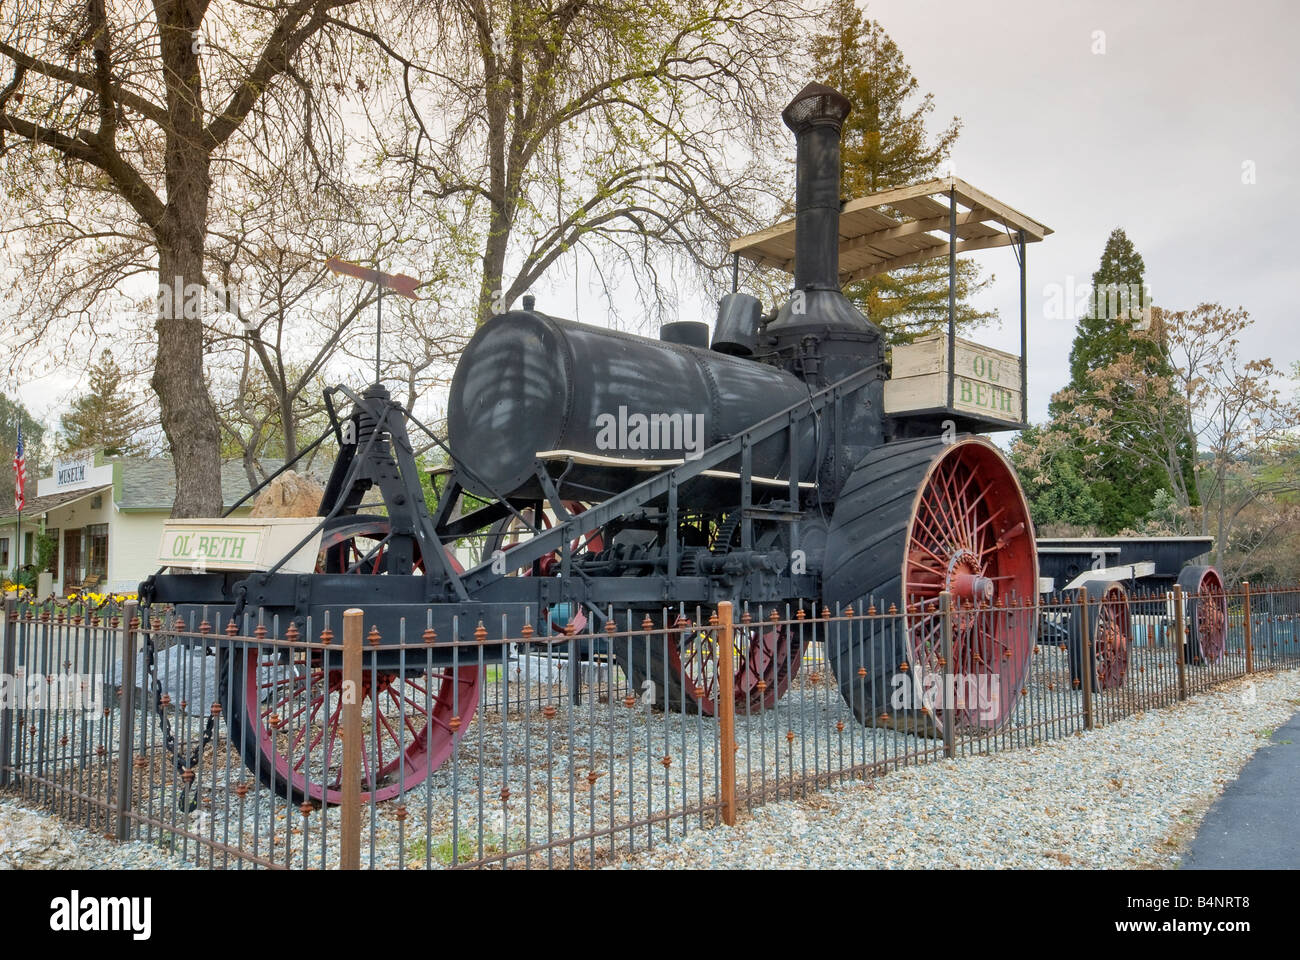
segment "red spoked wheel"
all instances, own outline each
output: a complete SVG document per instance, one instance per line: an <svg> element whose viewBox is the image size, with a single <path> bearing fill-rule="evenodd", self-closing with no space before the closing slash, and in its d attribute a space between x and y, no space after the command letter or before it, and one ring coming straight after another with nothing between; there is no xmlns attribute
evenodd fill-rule
<svg viewBox="0 0 1300 960"><path fill-rule="evenodd" d="M876 448L857 465L839 493L827 538L823 578L823 600L834 610L851 606L857 616L874 610L883 620L846 622L828 635L828 658L846 702L863 724L893 725L905 719L909 727L924 714L940 729L946 720L983 729L997 728L1012 715L1028 672L1036 635L1037 561L1028 507L1012 467L992 442L976 435L953 439L927 438L898 441ZM941 595L947 591L952 601L952 664L944 662ZM889 615L892 606L902 615L897 621Z"/></svg>
<svg viewBox="0 0 1300 960"><path fill-rule="evenodd" d="M374 515L354 515L335 518L323 533L316 564L316 573L383 575L389 573L387 561L391 549L389 540L390 526L387 518ZM450 548L444 547L444 552L453 570L463 574L464 568ZM423 559L417 551L411 558L409 573L424 573Z"/></svg>
<svg viewBox="0 0 1300 960"><path fill-rule="evenodd" d="M1091 651L1094 691L1119 689L1125 681L1129 662L1129 647L1133 636L1130 604L1127 590L1120 582L1090 581L1085 584L1087 595L1088 638ZM1082 682L1082 669L1081 656L1082 632L1071 626L1069 644L1071 678L1073 686L1077 688Z"/></svg>
<svg viewBox="0 0 1300 960"><path fill-rule="evenodd" d="M719 633L716 628L695 626L688 618L679 617L667 634L653 634L629 642L621 637L612 641L614 653L635 691L652 695L655 708L715 715L719 689ZM732 649L734 702L736 711L743 714L771 708L782 697L801 667L804 642L784 623L735 624Z"/></svg>
<svg viewBox="0 0 1300 960"><path fill-rule="evenodd" d="M783 696L800 667L802 658L802 643L793 637L787 625L765 623L748 625L737 624L733 631L732 651L734 700L737 712L756 711L770 708ZM687 624L680 624L686 627L668 647L668 666L678 686L689 699L689 707L708 715L716 713L719 677L719 638L716 630L702 630Z"/></svg>
<svg viewBox="0 0 1300 960"><path fill-rule="evenodd" d="M263 784L296 803L309 800L332 805L341 801L342 745L341 737L342 691L341 652L330 657L328 670L320 654L287 661L252 646L235 654L231 667L231 706L237 721L231 724L231 736L247 767L255 772ZM388 801L422 782L449 757L475 713L480 696L480 671L477 666L399 672L364 668L359 695L363 731L361 801Z"/></svg>
<svg viewBox="0 0 1300 960"><path fill-rule="evenodd" d="M548 507L543 507L534 522L534 508L525 508L520 511L523 521L513 515L500 520L491 527L485 542L484 555L485 559L497 551L506 551L533 536L528 524L542 530L552 529L555 521L554 512ZM571 556L600 553L604 548L603 539L600 530L589 530L571 540L570 545ZM554 551L537 561L542 576L550 576L557 572L561 563L560 551ZM577 501L564 501L564 507L572 515L578 515L586 510L586 505ZM533 575L532 567L518 572L523 576Z"/></svg>
<svg viewBox="0 0 1300 960"><path fill-rule="evenodd" d="M237 648L231 656L229 675L231 711L229 734L249 770L254 771L263 784L295 802L337 803L341 798L341 651L326 658L322 652L299 650L277 656L273 650L251 646ZM364 802L390 799L422 782L449 758L476 711L482 682L478 666L428 668L419 661L403 670L364 668L359 696L363 733L361 793ZM387 575L384 558L389 549L389 522L382 516L337 517L323 535L316 572L370 576ZM416 554L410 564L410 574L423 574L423 559ZM448 561L457 572L464 571L449 549Z"/></svg>
<svg viewBox="0 0 1300 960"><path fill-rule="evenodd" d="M1112 584L1107 590L1103 597L1097 613L1097 621L1091 635L1097 681L1102 690L1111 690L1122 686L1126 676L1128 665L1128 648L1132 632L1130 610L1127 593L1120 584Z"/></svg>
<svg viewBox="0 0 1300 960"><path fill-rule="evenodd" d="M940 594L948 590L953 602L952 645L954 688L948 708L960 724L993 729L1006 720L1018 698L1034 646L1033 610L1018 606L1036 596L1037 567L1028 509L1013 472L991 444L971 440L952 444L934 461L916 492L903 563L904 592L907 599L907 655L913 671L942 672ZM941 702L935 716L947 712Z"/></svg>
<svg viewBox="0 0 1300 960"><path fill-rule="evenodd" d="M1193 663L1215 663L1225 654L1227 626L1227 600L1222 578L1214 566L1189 566L1180 573L1178 580L1188 604L1189 640L1187 647L1187 659Z"/></svg>

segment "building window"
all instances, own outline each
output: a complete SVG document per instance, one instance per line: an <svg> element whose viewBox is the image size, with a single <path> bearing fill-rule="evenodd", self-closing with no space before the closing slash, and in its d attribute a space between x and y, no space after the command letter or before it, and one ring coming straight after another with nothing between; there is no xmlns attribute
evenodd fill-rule
<svg viewBox="0 0 1300 960"><path fill-rule="evenodd" d="M9 567L9 544L10 542L8 538L0 538L0 571L8 571Z"/></svg>
<svg viewBox="0 0 1300 960"><path fill-rule="evenodd" d="M87 579L93 576L98 576L103 582L107 577L108 541L108 524L96 524L86 526L88 550Z"/></svg>
<svg viewBox="0 0 1300 960"><path fill-rule="evenodd" d="M24 565L30 565L34 568L36 557L34 543L34 536L33 532L29 531L24 533L23 540L23 561Z"/></svg>
<svg viewBox="0 0 1300 960"><path fill-rule="evenodd" d="M57 578L60 549L59 528L48 528L45 533L51 539L53 546L46 571Z"/></svg>

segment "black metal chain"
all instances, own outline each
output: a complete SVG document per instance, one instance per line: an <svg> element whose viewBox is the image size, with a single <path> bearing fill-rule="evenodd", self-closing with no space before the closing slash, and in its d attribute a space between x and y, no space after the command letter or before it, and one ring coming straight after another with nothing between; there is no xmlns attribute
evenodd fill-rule
<svg viewBox="0 0 1300 960"><path fill-rule="evenodd" d="M177 807L184 812L192 812L197 806L197 788L192 782L196 777L187 780L185 775L196 767L203 752L212 741L216 726L217 714L210 710L205 718L200 742L190 750L188 756L183 757L163 702L163 688L157 673L157 649L152 628L144 630L144 643L145 665L150 684L150 693L154 701L154 709L158 718L164 747L171 758L181 784L177 794ZM228 683L228 658L219 656L220 666L216 691L218 704L223 699ZM147 616L142 619L142 624L151 622ZM206 644L203 648L206 657Z"/></svg>

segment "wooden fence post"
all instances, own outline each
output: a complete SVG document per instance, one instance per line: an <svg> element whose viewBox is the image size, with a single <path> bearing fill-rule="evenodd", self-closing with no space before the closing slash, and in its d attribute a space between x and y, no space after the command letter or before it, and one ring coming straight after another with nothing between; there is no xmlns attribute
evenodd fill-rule
<svg viewBox="0 0 1300 960"><path fill-rule="evenodd" d="M122 661L121 694L119 698L119 736L117 766L115 839L123 842L130 839L130 820L128 815L132 799L132 784L133 774L136 692L136 662L139 634L138 603L129 600L124 606L122 620ZM147 703L147 697L140 697L138 702Z"/></svg>
<svg viewBox="0 0 1300 960"><path fill-rule="evenodd" d="M1242 582L1244 614L1245 669L1245 673L1249 675L1254 672L1253 655L1253 635L1250 584L1248 580ZM1225 621L1225 633L1228 626Z"/></svg>
<svg viewBox="0 0 1300 960"><path fill-rule="evenodd" d="M719 631L718 646L718 689L719 743L721 780L720 789L721 814L724 825L734 826L736 822L735 722L734 665L734 617L733 606L730 601L720 601L718 608Z"/></svg>
<svg viewBox="0 0 1300 960"><path fill-rule="evenodd" d="M364 611L353 607L345 611L343 617L343 646L342 721L343 749L341 778L340 843L339 866L345 870L360 870L361 804L360 800L362 769L361 759L362 735L359 697L362 683L361 657Z"/></svg>
<svg viewBox="0 0 1300 960"><path fill-rule="evenodd" d="M1186 646L1186 641L1184 617L1184 595L1181 586L1175 584L1174 588L1175 608L1175 645L1179 700L1187 700L1187 683L1185 666Z"/></svg>
<svg viewBox="0 0 1300 960"><path fill-rule="evenodd" d="M1093 730L1094 726L1092 694L1094 672L1093 655L1090 633L1088 599L1087 588L1079 588L1078 601L1080 605L1080 680L1082 692L1083 717L1085 730Z"/></svg>

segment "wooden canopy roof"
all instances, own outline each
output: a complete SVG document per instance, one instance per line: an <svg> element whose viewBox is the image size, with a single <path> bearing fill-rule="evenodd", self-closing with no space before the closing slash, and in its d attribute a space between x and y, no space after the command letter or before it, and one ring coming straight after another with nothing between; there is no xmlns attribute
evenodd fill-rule
<svg viewBox="0 0 1300 960"><path fill-rule="evenodd" d="M956 194L956 253L1014 244L1023 230L1025 243L1040 241L1054 231L957 178L949 177L883 191L842 204L839 231L839 270L841 283L845 284L949 254L950 196ZM730 252L762 265L793 272L795 252L795 219L789 219L759 232L731 241Z"/></svg>

